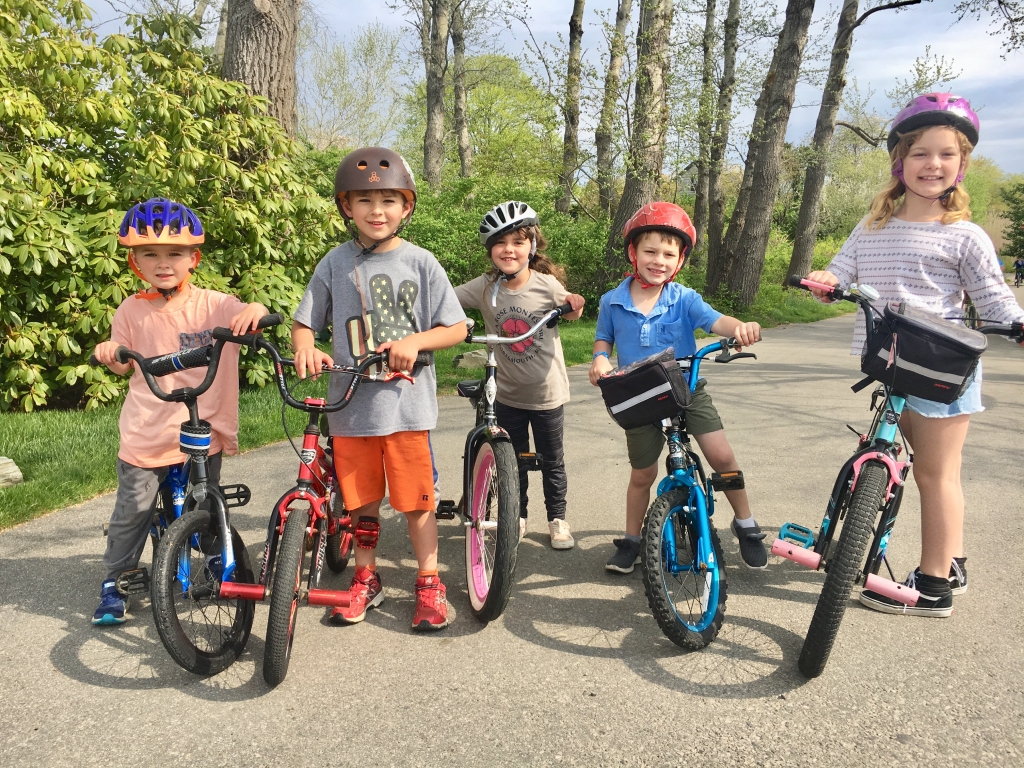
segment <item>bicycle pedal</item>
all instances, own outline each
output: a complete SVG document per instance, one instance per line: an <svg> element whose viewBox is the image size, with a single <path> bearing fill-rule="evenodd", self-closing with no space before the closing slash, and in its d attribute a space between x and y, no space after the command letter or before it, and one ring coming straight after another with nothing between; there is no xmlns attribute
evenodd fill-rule
<svg viewBox="0 0 1024 768"><path fill-rule="evenodd" d="M543 456L539 454L530 452L526 452L517 454L517 458L520 468L524 468L528 471L539 471L543 469Z"/></svg>
<svg viewBox="0 0 1024 768"><path fill-rule="evenodd" d="M147 593L150 589L150 580L147 568L141 568L123 572L115 581L116 588L124 596Z"/></svg>
<svg viewBox="0 0 1024 768"><path fill-rule="evenodd" d="M435 519L454 519L457 513L458 507L457 503L453 500L441 500L435 513Z"/></svg>
<svg viewBox="0 0 1024 768"><path fill-rule="evenodd" d="M742 471L737 470L723 473L713 473L711 476L711 484L714 491L726 491L741 490L745 488L745 485Z"/></svg>
<svg viewBox="0 0 1024 768"><path fill-rule="evenodd" d="M225 506L228 508L239 507L247 505L251 498L251 491L245 484L235 484L221 486L221 490L225 500Z"/></svg>
<svg viewBox="0 0 1024 768"><path fill-rule="evenodd" d="M785 541L789 541L797 544L806 549L812 549L815 543L815 536L812 530L804 526L787 522L782 525L779 532L778 538Z"/></svg>

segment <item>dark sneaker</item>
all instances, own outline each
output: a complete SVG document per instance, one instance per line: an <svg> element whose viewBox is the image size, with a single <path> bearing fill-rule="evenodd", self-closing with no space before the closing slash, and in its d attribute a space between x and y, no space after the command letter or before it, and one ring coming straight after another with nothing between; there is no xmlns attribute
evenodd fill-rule
<svg viewBox="0 0 1024 768"><path fill-rule="evenodd" d="M635 543L626 538L619 538L612 541L617 550L606 564L606 570L627 574L634 570L634 566L640 562L640 542Z"/></svg>
<svg viewBox="0 0 1024 768"><path fill-rule="evenodd" d="M942 617L950 617L953 612L953 597L951 591L940 597L932 597L921 593L916 606L909 606L886 596L864 589L860 594L859 599L862 604L873 610L889 614L902 614L919 616ZM918 589L917 581L920 574L919 569L914 569L903 583L913 589Z"/></svg>
<svg viewBox="0 0 1024 768"><path fill-rule="evenodd" d="M448 606L446 598L446 589L438 576L417 577L415 586L416 600L416 606L412 622L412 629L420 631L430 631L443 629L448 626Z"/></svg>
<svg viewBox="0 0 1024 768"><path fill-rule="evenodd" d="M101 600L91 621L92 625L105 626L122 625L127 619L126 615L130 603L121 594L117 588L115 579L103 582L101 589Z"/></svg>
<svg viewBox="0 0 1024 768"><path fill-rule="evenodd" d="M350 586L350 606L333 608L330 617L332 623L341 625L358 623L364 621L367 609L380 605L383 601L382 582L379 575L365 567L357 567Z"/></svg>
<svg viewBox="0 0 1024 768"><path fill-rule="evenodd" d="M734 535L738 540L741 557L747 567L753 569L766 569L768 560L767 553L762 541L766 536L756 524L749 527L739 527L734 517L730 527Z"/></svg>
<svg viewBox="0 0 1024 768"><path fill-rule="evenodd" d="M954 558L951 565L948 579L950 586L952 595L959 595L967 592L967 577L965 564L966 558Z"/></svg>

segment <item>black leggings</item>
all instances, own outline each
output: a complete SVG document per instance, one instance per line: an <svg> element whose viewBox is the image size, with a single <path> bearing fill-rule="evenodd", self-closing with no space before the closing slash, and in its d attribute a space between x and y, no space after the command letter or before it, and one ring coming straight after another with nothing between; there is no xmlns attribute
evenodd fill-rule
<svg viewBox="0 0 1024 768"><path fill-rule="evenodd" d="M543 458L542 481L548 520L565 519L567 483L564 459L563 442L564 410L562 406L549 410L527 410L508 406L496 401L495 406L498 424L509 433L513 447L517 454L530 451L529 429L532 425L535 449ZM521 468L519 473L520 485L520 516L526 519L528 508L528 472Z"/></svg>

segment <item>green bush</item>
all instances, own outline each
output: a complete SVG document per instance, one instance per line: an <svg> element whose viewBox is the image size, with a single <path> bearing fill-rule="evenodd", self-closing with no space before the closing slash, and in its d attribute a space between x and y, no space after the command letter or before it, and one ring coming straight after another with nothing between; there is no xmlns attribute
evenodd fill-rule
<svg viewBox="0 0 1024 768"><path fill-rule="evenodd" d="M4 278L0 291L0 408L30 410L53 401L91 406L115 398L126 382L85 364L93 346L108 337L113 312L121 301L140 288L115 237L125 209L152 196L170 196L196 209L208 234L195 282L291 314L313 267L337 235L339 218L318 190L323 183L300 158L300 149L266 113L266 105L240 85L217 78L195 46L199 29L184 16L134 20L131 35L112 35L101 40L85 26L89 12L80 0L0 0L0 273ZM261 383L270 371L263 359L248 365L249 382Z"/></svg>
<svg viewBox="0 0 1024 768"><path fill-rule="evenodd" d="M1003 249L1000 254L1005 264L1011 265L1014 260L1019 257L1024 257L1024 182L1019 182L1003 189L1001 195L1006 207L1005 217L1009 220L1005 229Z"/></svg>

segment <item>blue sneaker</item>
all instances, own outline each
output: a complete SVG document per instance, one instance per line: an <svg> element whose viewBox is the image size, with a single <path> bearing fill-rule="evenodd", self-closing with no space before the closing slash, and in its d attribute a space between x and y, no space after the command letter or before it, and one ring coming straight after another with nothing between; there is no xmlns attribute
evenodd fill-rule
<svg viewBox="0 0 1024 768"><path fill-rule="evenodd" d="M121 595L116 586L116 580L104 581L101 588L101 599L92 619L92 624L100 626L120 625L126 621L129 604L128 600Z"/></svg>

